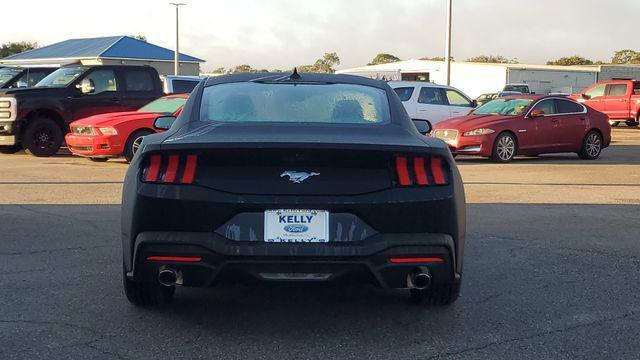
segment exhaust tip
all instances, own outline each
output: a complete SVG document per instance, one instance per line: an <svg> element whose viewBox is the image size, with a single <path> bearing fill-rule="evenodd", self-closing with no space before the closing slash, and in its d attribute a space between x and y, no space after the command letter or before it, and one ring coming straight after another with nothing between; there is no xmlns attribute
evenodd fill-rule
<svg viewBox="0 0 640 360"><path fill-rule="evenodd" d="M170 269L166 268L165 269L161 269L158 274L158 280L161 285L169 287L174 286L179 283L179 274L174 269Z"/></svg>
<svg viewBox="0 0 640 360"><path fill-rule="evenodd" d="M420 290L428 288L431 284L431 276L428 267L418 267L409 274L408 279L408 287Z"/></svg>

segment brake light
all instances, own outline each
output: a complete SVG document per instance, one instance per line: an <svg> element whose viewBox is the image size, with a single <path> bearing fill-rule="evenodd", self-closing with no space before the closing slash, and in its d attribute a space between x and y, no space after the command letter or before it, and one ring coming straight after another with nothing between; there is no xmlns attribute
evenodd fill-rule
<svg viewBox="0 0 640 360"><path fill-rule="evenodd" d="M445 185L449 184L447 164L442 158L436 157L424 157L418 156L414 157L402 156L395 157L395 168L397 176L397 183L401 186L411 186L415 185L420 186Z"/></svg>
<svg viewBox="0 0 640 360"><path fill-rule="evenodd" d="M168 155L161 155L158 154L150 156L143 169L143 181L146 182L172 184L176 183L187 184L191 184L195 181L195 177L197 164L197 155L180 155L176 154Z"/></svg>

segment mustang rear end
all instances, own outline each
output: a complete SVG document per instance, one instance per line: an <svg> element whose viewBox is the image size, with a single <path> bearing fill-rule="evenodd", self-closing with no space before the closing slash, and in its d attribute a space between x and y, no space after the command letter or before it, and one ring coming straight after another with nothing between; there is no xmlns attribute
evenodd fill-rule
<svg viewBox="0 0 640 360"><path fill-rule="evenodd" d="M130 302L143 307L171 300L176 286L208 287L223 282L286 281L371 283L384 288L409 289L413 299L420 303L442 305L456 301L460 289L465 228L465 203L461 178L444 143L418 134L394 92L383 82L348 76L306 74L301 76L294 72L291 76L258 74L230 76L207 80L195 89L183 112L166 133L148 136L128 169L123 196L122 225L125 291Z"/></svg>

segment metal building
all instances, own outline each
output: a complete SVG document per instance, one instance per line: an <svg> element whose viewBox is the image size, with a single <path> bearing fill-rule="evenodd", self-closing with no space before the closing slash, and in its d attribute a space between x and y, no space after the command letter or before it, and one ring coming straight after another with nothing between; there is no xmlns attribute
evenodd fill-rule
<svg viewBox="0 0 640 360"><path fill-rule="evenodd" d="M76 39L71 39L0 59L0 65L23 65L54 64L60 66L70 64L97 65L112 65L116 64L135 65L146 65L154 67L162 75L171 75L174 71L174 51L128 36L113 36L107 37ZM180 75L200 75L200 65L204 60L180 53Z"/></svg>

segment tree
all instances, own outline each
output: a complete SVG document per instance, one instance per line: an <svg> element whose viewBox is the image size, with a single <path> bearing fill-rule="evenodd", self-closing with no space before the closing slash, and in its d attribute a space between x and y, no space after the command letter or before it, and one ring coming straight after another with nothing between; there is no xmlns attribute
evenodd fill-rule
<svg viewBox="0 0 640 360"><path fill-rule="evenodd" d="M593 61L577 55L573 55L575 56L567 57L563 57L553 61L547 61L547 65L558 65L562 66L581 65L593 65L594 63Z"/></svg>
<svg viewBox="0 0 640 360"><path fill-rule="evenodd" d="M146 36L142 35L132 35L134 36L130 36L138 40L142 41L147 42L147 40Z"/></svg>
<svg viewBox="0 0 640 360"><path fill-rule="evenodd" d="M443 61L446 59L443 57L438 56L436 57L424 57L419 59L419 60L436 61ZM452 62L454 60L453 57L451 58Z"/></svg>
<svg viewBox="0 0 640 360"><path fill-rule="evenodd" d="M224 74L228 71L223 67L221 67L214 69L212 72L212 73L217 74Z"/></svg>
<svg viewBox="0 0 640 360"><path fill-rule="evenodd" d="M0 48L0 58L4 58L13 55L26 51L34 49L38 47L37 42L30 42L23 41L19 42L10 42L3 44Z"/></svg>
<svg viewBox="0 0 640 360"><path fill-rule="evenodd" d="M335 51L331 53L325 53L322 58L318 59L313 65L302 65L298 67L298 72L307 72L330 73L335 73L335 69L333 67L340 64L340 59Z"/></svg>
<svg viewBox="0 0 640 360"><path fill-rule="evenodd" d="M235 67L230 71L233 73L240 73L255 72L257 71L250 66L251 65L244 64L243 65L239 65Z"/></svg>
<svg viewBox="0 0 640 360"><path fill-rule="evenodd" d="M615 52L611 62L614 64L640 64L640 52L628 49L620 50Z"/></svg>
<svg viewBox="0 0 640 360"><path fill-rule="evenodd" d="M473 57L467 59L466 61L470 62L489 63L505 63L514 64L519 62L515 59L508 59L500 55L481 55Z"/></svg>
<svg viewBox="0 0 640 360"><path fill-rule="evenodd" d="M401 60L401 59L393 55L385 53L381 53L376 55L373 59L368 65L374 65L390 63L397 62Z"/></svg>

